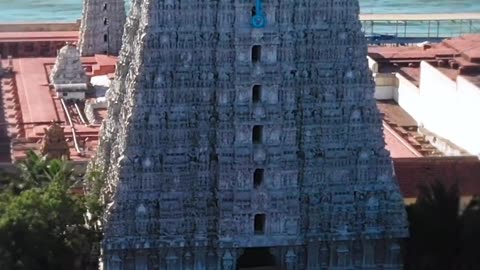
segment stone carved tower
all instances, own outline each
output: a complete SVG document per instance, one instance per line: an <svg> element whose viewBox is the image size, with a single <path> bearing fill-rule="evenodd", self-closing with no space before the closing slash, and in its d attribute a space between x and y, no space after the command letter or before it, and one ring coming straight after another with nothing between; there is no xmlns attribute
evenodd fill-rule
<svg viewBox="0 0 480 270"><path fill-rule="evenodd" d="M135 0L127 22L115 80L108 97L109 117L103 124L101 142L95 164L104 170L106 177L105 198L108 203L103 249L106 269L209 269L228 270L273 265L289 270L344 269L402 269L398 240L408 235L403 202L396 183L389 154L384 147L381 119L373 97L374 84L366 62L367 48L358 18L358 2L354 0L230 0L222 1L178 0Z"/></svg>
<svg viewBox="0 0 480 270"><path fill-rule="evenodd" d="M88 78L84 69L82 65L80 55L75 45L68 43L63 47L59 50L55 64L50 75L50 80L52 84L74 84L87 83Z"/></svg>
<svg viewBox="0 0 480 270"><path fill-rule="evenodd" d="M118 55L122 44L122 38L123 30L126 18L125 7L125 0L83 0L83 11L80 29L79 49L82 56L92 56L95 54L99 54Z"/></svg>
<svg viewBox="0 0 480 270"><path fill-rule="evenodd" d="M59 159L63 158L70 159L70 152L68 144L65 137L64 129L58 124L52 121L51 125L47 128L43 128L45 133L43 137L40 149L40 153L50 159Z"/></svg>

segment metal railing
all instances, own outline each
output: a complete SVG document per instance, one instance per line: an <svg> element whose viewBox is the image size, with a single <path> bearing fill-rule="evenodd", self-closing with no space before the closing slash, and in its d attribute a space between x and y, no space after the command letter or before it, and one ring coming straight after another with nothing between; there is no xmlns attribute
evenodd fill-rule
<svg viewBox="0 0 480 270"><path fill-rule="evenodd" d="M480 13L466 13L462 14L363 14L359 16L362 23L364 32L370 43L409 43L427 41L436 41L452 37L460 36L466 34L480 33ZM414 42L409 42L411 40Z"/></svg>

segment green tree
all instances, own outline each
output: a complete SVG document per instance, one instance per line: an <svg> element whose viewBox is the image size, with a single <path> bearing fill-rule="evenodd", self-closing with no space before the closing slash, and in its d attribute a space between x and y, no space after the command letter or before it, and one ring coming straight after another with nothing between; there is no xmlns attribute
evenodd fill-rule
<svg viewBox="0 0 480 270"><path fill-rule="evenodd" d="M478 246L480 242L480 197L476 196L471 201L464 211L461 218L462 220L462 229L461 240L462 244L460 261L462 265L461 269L468 270L475 270L480 269L480 254L478 250Z"/></svg>
<svg viewBox="0 0 480 270"><path fill-rule="evenodd" d="M478 251L478 243L480 243L480 197L474 197L464 210L460 210L460 196L458 186L455 184L449 187L445 186L438 181L428 185L419 186L419 195L415 204L406 207L410 226L410 237L406 242L405 265L408 270L475 270L480 269L480 257Z"/></svg>
<svg viewBox="0 0 480 270"><path fill-rule="evenodd" d="M69 163L64 160L56 160L58 159L48 160L44 155L43 157L38 155L32 151L27 151L27 159L18 162L17 167L20 175L10 180L9 188L13 193L18 194L25 190L37 187L45 187L55 179L60 178L64 179L65 184L68 184L73 181L73 170L70 168Z"/></svg>
<svg viewBox="0 0 480 270"><path fill-rule="evenodd" d="M460 198L457 184L447 188L439 182L435 182L429 185L423 185L419 187L419 194L416 203L407 207L408 216L410 227L410 237L407 241L406 254L405 261L406 269L415 270L449 270L456 269L456 263L459 255L460 243L461 221L459 215Z"/></svg>
<svg viewBox="0 0 480 270"><path fill-rule="evenodd" d="M101 219L103 215L105 207L102 198L102 193L104 182L104 177L100 170L94 165L96 164L91 163L85 180L86 180L87 194L85 198L88 211L88 218L89 226L97 231L101 231Z"/></svg>
<svg viewBox="0 0 480 270"><path fill-rule="evenodd" d="M28 151L26 159L19 162L17 166L20 172L20 177L16 178L16 181L12 183L15 192L18 193L24 190L27 190L34 187L40 187L46 185L50 182L46 174L47 167L49 162L46 158L38 155L32 151Z"/></svg>
<svg viewBox="0 0 480 270"><path fill-rule="evenodd" d="M13 185L3 191L0 196L0 269L22 270L37 269L86 269L92 248L101 239L98 231L91 227L87 226L86 217L87 211L85 199L70 193L73 171L65 160L47 160L34 155L29 155L29 159L19 165L21 173Z"/></svg>

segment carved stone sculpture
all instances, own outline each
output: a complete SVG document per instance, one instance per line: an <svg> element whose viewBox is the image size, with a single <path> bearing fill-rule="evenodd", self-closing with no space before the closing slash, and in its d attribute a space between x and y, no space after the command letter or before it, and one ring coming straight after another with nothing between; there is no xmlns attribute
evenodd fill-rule
<svg viewBox="0 0 480 270"><path fill-rule="evenodd" d="M55 64L51 72L50 77L51 84L58 85L87 84L88 78L85 71L82 66L80 55L75 44L68 43L59 50Z"/></svg>
<svg viewBox="0 0 480 270"><path fill-rule="evenodd" d="M41 154L45 156L50 159L59 159L63 158L70 159L70 153L68 144L66 141L63 127L53 121L49 127L44 129L45 133L42 140L40 150Z"/></svg>
<svg viewBox="0 0 480 270"><path fill-rule="evenodd" d="M367 47L358 18L359 6L356 0L283 0L220 1L170 0L134 1L127 21L115 79L108 97L109 116L103 124L99 150L95 163L103 169L106 177L105 200L110 203L105 219L104 260L112 260L116 255L127 265L129 260L145 263L139 269L235 269L252 266L275 265L282 269L371 269L373 260L378 268L401 269L403 264L397 259L396 242L407 236L407 225L403 202L394 176L390 156L385 154L381 120L373 96L374 84L366 60ZM133 259L140 251L156 257L155 261Z"/></svg>

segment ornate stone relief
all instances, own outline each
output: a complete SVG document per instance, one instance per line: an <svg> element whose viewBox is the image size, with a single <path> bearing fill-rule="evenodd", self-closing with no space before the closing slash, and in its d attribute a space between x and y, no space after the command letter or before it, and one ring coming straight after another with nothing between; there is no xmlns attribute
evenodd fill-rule
<svg viewBox="0 0 480 270"><path fill-rule="evenodd" d="M70 150L67 142L65 136L63 127L53 121L49 127L44 129L45 133L43 137L40 149L40 153L47 156L47 158L52 159L59 159L63 158L70 159Z"/></svg>
<svg viewBox="0 0 480 270"><path fill-rule="evenodd" d="M381 133L381 119L372 96L374 84L366 62L366 45L358 18L358 1L269 1L217 1L139 0L133 2L131 14L126 23L115 82L109 95L109 116L102 126L103 133L96 161L106 171L108 187L104 193L116 203L105 215L104 259L115 265L114 254L124 262L137 258L138 269L236 269L241 257L254 247L266 247L278 266L291 270L318 269L371 269L372 256L380 268L402 269L395 247L398 240L407 236L407 226L403 204ZM379 254L374 246L383 247L387 254ZM254 15L262 15L266 21L252 20Z"/></svg>

